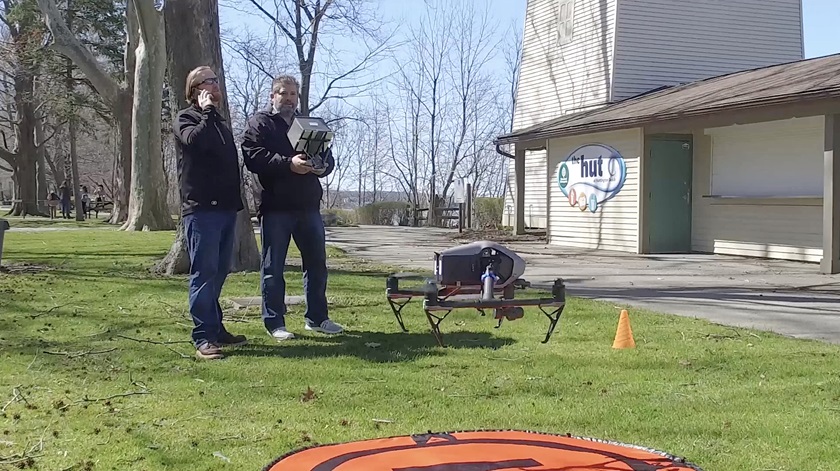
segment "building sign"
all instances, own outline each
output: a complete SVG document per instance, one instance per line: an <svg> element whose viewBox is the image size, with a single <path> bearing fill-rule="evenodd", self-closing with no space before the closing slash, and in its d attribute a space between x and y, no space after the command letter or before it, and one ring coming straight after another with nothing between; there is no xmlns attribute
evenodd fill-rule
<svg viewBox="0 0 840 471"><path fill-rule="evenodd" d="M626 167L625 160L616 149L602 144L587 144L576 149L561 163L558 174L559 187L567 198L570 206L577 207L582 211L588 210L593 213L599 209L603 203L614 197L622 188L626 178Z"/></svg>

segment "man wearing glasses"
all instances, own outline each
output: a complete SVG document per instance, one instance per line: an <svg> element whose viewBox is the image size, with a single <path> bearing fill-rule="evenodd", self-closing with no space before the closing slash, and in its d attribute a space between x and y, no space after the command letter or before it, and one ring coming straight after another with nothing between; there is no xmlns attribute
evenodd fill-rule
<svg viewBox="0 0 840 471"><path fill-rule="evenodd" d="M198 359L223 359L222 347L247 344L245 336L230 334L223 325L219 297L230 268L234 243L237 212L244 209L240 189L240 173L237 150L231 130L217 109L222 97L217 76L209 67L201 66L191 71L186 78L185 96L190 105L179 112L172 127L181 153L179 161L179 178L182 216L190 263L189 290L189 308L194 324L192 337Z"/></svg>

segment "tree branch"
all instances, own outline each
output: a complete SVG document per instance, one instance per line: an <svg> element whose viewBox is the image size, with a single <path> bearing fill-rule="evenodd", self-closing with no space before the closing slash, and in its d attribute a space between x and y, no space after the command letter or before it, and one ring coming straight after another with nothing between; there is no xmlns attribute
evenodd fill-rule
<svg viewBox="0 0 840 471"><path fill-rule="evenodd" d="M59 127L62 126L67 123L67 121L63 121L59 123L57 123L57 124L53 129L52 133L48 136L41 142L37 144L36 145L36 149L39 149L38 150L42 147L48 142L55 137L58 132Z"/></svg>
<svg viewBox="0 0 840 471"><path fill-rule="evenodd" d="M294 41L295 37L276 17L263 8L261 4L256 0L250 0L250 2L278 27L287 35L290 40Z"/></svg>
<svg viewBox="0 0 840 471"><path fill-rule="evenodd" d="M50 31L54 40L52 48L72 61L92 83L98 92L111 107L115 107L117 103L120 85L100 67L92 53L82 45L78 39L69 29L64 21L62 14L56 5L55 0L37 0L39 8L43 14L45 23Z"/></svg>
<svg viewBox="0 0 840 471"><path fill-rule="evenodd" d="M15 166L15 161L17 154L9 151L1 147L0 148L0 159L2 159L12 166ZM5 170L10 171L11 170Z"/></svg>
<svg viewBox="0 0 840 471"><path fill-rule="evenodd" d="M346 72L330 80L319 101L314 106L310 106L310 113L320 107L329 99L335 97L330 97L330 93L333 88L336 88L336 83L364 69L367 63L374 57L382 52L386 49L387 40L380 45L380 46L373 49L366 54L356 65ZM378 81L378 80L370 82L372 83Z"/></svg>

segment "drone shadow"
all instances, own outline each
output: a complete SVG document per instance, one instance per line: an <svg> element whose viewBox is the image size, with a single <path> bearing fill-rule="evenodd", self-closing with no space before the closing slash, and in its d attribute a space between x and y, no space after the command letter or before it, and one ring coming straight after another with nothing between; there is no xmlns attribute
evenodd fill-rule
<svg viewBox="0 0 840 471"><path fill-rule="evenodd" d="M471 349L496 350L516 342L512 338L495 336L490 333L462 331L442 334L444 347L439 347L429 330L413 332L374 332L346 331L343 335L326 337L306 334L297 334L295 339L276 344L253 344L232 350L229 356L305 358L325 358L345 356L351 356L377 363L408 362L423 358L446 355L448 350Z"/></svg>

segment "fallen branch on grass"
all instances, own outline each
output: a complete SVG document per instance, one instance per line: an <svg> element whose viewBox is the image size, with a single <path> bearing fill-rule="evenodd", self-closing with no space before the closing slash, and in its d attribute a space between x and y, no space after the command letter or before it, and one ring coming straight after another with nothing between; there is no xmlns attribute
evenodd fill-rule
<svg viewBox="0 0 840 471"><path fill-rule="evenodd" d="M109 396L101 398L97 398L91 399L86 397L82 399L75 401L78 402L99 402L106 401L118 398L127 397L138 395L144 395L152 393L146 390L142 390L140 391L136 391L125 393L116 394Z"/></svg>
<svg viewBox="0 0 840 471"><path fill-rule="evenodd" d="M51 355L63 356L67 356L69 358L77 358L82 357L88 355L94 355L108 353L118 350L116 348L112 348L107 350L95 351L69 352L60 352L44 351L43 353Z"/></svg>
<svg viewBox="0 0 840 471"><path fill-rule="evenodd" d="M166 346L166 348L173 352L177 354L182 358L188 359L192 359L193 358L189 355L184 354L168 346Z"/></svg>
<svg viewBox="0 0 840 471"><path fill-rule="evenodd" d="M21 463L27 463L27 466L31 467L34 463L34 458L42 456L41 454L35 455L28 455L25 453L23 454L19 454L13 455L9 457L4 457L0 456L0 464L7 465L17 465Z"/></svg>
<svg viewBox="0 0 840 471"><path fill-rule="evenodd" d="M56 305L52 307L46 311L43 311L29 317L32 319L51 314L52 312L56 310L70 305L72 303L66 303L68 304Z"/></svg>
<svg viewBox="0 0 840 471"><path fill-rule="evenodd" d="M75 401L75 403L86 403L101 402L108 401L113 399L133 396L138 395L144 395L151 394L151 392L144 390L131 392L112 395L107 397L99 398L93 398L93 399L86 397Z"/></svg>
<svg viewBox="0 0 840 471"><path fill-rule="evenodd" d="M156 341L148 339L140 339L118 334L114 336L121 338L134 341L136 342L153 344L158 345L188 344L192 342L186 341Z"/></svg>
<svg viewBox="0 0 840 471"><path fill-rule="evenodd" d="M18 401L22 401L28 405L29 404L24 395L20 392L21 384L13 388L13 395L12 399L7 402L0 410L0 413L5 413L6 409L13 403Z"/></svg>
<svg viewBox="0 0 840 471"><path fill-rule="evenodd" d="M7 457L0 456L0 464L7 465L19 465L23 463L30 467L34 467L34 458L43 456L43 433L42 436L38 443L37 443L22 453L17 453Z"/></svg>

